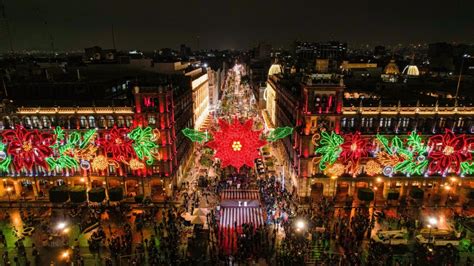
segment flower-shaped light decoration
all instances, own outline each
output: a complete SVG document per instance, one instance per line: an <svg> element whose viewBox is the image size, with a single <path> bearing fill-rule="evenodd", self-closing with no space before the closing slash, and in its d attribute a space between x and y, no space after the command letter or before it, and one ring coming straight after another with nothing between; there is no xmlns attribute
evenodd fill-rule
<svg viewBox="0 0 474 266"><path fill-rule="evenodd" d="M52 155L52 150L50 146L53 142L53 136L48 133L41 133L37 130L32 130L28 131L20 126L13 130L5 130L2 135L4 144L8 144L7 153L13 157L13 164L16 170L18 171L24 168L28 170L32 169L33 165L37 165L47 169L48 165L45 159Z"/></svg>
<svg viewBox="0 0 474 266"><path fill-rule="evenodd" d="M360 131L353 134L348 134L344 136L344 142L340 146L342 150L338 158L345 164L350 164L350 172L355 173L358 168L359 160L363 157L367 157L369 152L371 148L371 145L368 139L361 137Z"/></svg>
<svg viewBox="0 0 474 266"><path fill-rule="evenodd" d="M430 137L428 142L429 152L428 156L431 160L428 168L430 173L435 173L446 174L449 172L459 173L460 169L461 163L472 159L471 153L470 153L468 148L471 144L464 134L456 136L450 129L446 129L445 134L440 134Z"/></svg>
<svg viewBox="0 0 474 266"><path fill-rule="evenodd" d="M206 143L206 145L214 150L215 150L215 157L221 160L222 167L232 166L239 170L242 166L246 165L250 167L253 167L255 159L259 157L258 149L267 143L260 136L262 131L252 131L253 121L251 118L242 124L237 118L234 118L233 122L229 123L223 120L219 120L219 124L220 130L213 132L213 140Z"/></svg>
<svg viewBox="0 0 474 266"><path fill-rule="evenodd" d="M128 137L129 130L125 128L119 128L114 127L109 131L104 133L104 136L98 139L97 142L103 149L106 154L110 154L112 157L111 159L116 162L128 162L131 158L135 157L136 154L132 145L133 140Z"/></svg>

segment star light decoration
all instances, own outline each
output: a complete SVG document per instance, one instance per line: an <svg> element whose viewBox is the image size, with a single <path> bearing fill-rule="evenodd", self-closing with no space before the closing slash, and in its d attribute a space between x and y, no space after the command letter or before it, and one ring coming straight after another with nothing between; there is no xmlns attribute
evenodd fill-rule
<svg viewBox="0 0 474 266"><path fill-rule="evenodd" d="M220 129L221 130L213 132L213 140L206 143L206 145L216 151L214 157L221 159L222 167L231 166L235 167L238 170L245 165L253 167L255 159L259 157L259 153L258 149L266 144L265 140L260 139L261 131L252 131L253 120L249 119L242 124L237 118L234 118L231 124L222 119L218 121Z"/></svg>

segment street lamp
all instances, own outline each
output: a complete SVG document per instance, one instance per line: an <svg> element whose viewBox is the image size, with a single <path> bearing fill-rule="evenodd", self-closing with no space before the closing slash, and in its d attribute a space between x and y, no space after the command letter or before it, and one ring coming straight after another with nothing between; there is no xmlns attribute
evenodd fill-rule
<svg viewBox="0 0 474 266"><path fill-rule="evenodd" d="M304 220L300 219L301 220L297 220L295 224L296 226L296 231L299 232L303 230L304 228L305 230L306 224Z"/></svg>
<svg viewBox="0 0 474 266"><path fill-rule="evenodd" d="M59 222L56 227L58 230L64 230L66 227L66 223L64 222Z"/></svg>
<svg viewBox="0 0 474 266"><path fill-rule="evenodd" d="M462 71L463 69L464 61L466 58L470 58L472 56L468 54L464 54L462 58L461 66L459 75L457 85L455 97L456 105L457 103L459 90L462 77Z"/></svg>
<svg viewBox="0 0 474 266"><path fill-rule="evenodd" d="M432 227L436 225L438 222L436 218L434 217L429 217L428 220L428 224L429 222L428 228L430 229L429 232L429 238L428 242L431 243L432 235Z"/></svg>

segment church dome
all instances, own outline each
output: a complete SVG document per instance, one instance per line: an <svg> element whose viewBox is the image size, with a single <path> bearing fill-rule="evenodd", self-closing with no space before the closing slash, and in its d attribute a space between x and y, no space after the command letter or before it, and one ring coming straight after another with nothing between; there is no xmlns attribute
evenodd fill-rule
<svg viewBox="0 0 474 266"><path fill-rule="evenodd" d="M399 75L400 73L399 69L393 58L387 65L384 69L384 74L391 75Z"/></svg>
<svg viewBox="0 0 474 266"><path fill-rule="evenodd" d="M270 76L278 74L282 72L282 68L280 64L272 64L268 72L268 76Z"/></svg>
<svg viewBox="0 0 474 266"><path fill-rule="evenodd" d="M404 74L408 76L419 76L419 71L417 66L412 64L410 65L408 65L404 68L403 73Z"/></svg>

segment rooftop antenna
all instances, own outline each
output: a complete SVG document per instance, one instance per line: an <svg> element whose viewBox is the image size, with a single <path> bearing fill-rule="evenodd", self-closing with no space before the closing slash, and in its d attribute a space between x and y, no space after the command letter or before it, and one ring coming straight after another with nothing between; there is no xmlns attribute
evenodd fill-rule
<svg viewBox="0 0 474 266"><path fill-rule="evenodd" d="M11 33L9 25L9 22L6 15L4 0L1 0L0 5L0 21L2 21L5 26L7 35L7 37L9 41L10 50L12 54L14 53L13 44Z"/></svg>
<svg viewBox="0 0 474 266"><path fill-rule="evenodd" d="M114 26L112 23L112 30L111 28L112 34L112 39L113 45L113 49L116 50L115 34L114 30Z"/></svg>
<svg viewBox="0 0 474 266"><path fill-rule="evenodd" d="M8 93L5 81L3 75L2 77L2 81L4 92L5 95L4 95L6 99L8 97Z"/></svg>

